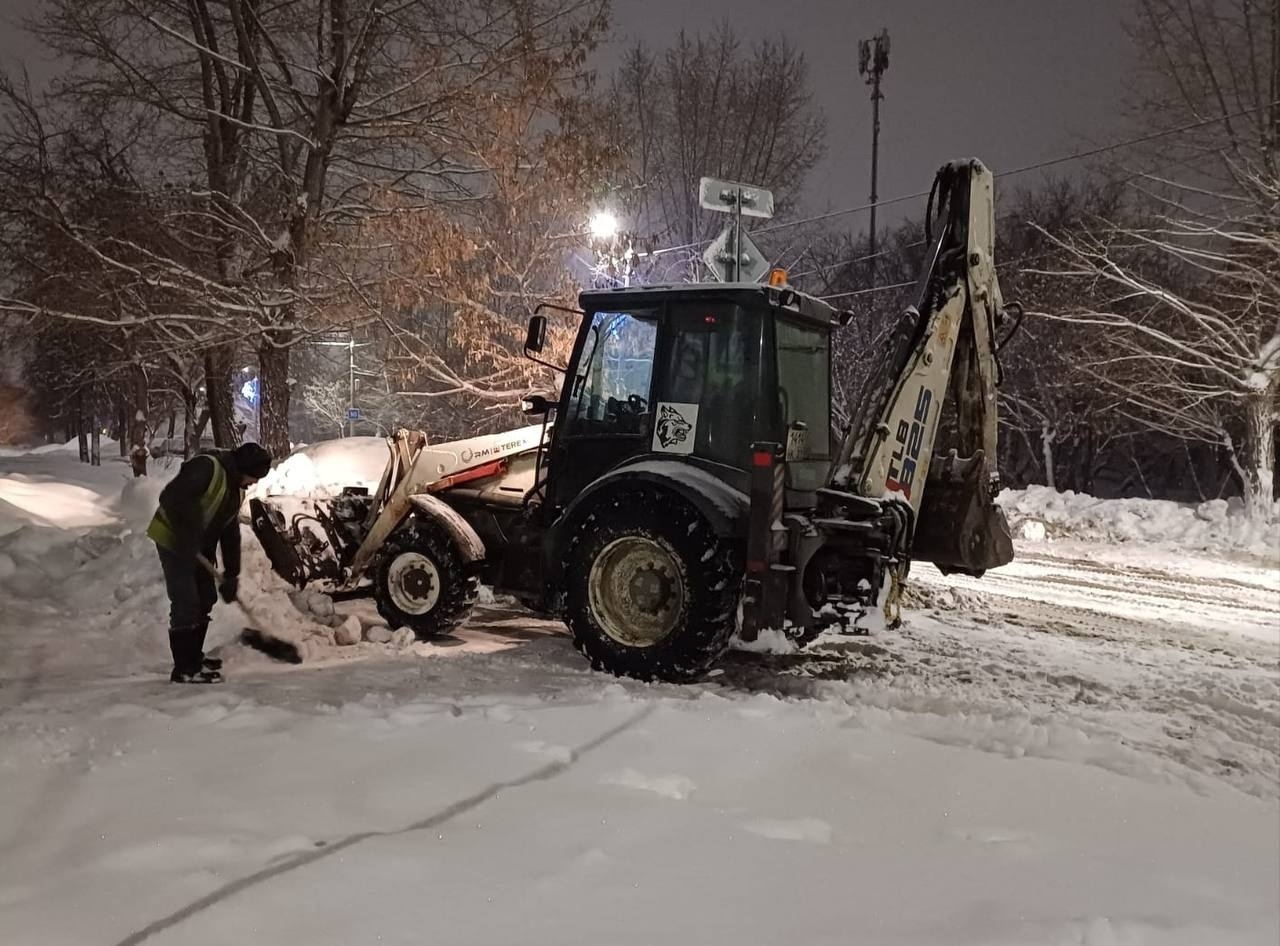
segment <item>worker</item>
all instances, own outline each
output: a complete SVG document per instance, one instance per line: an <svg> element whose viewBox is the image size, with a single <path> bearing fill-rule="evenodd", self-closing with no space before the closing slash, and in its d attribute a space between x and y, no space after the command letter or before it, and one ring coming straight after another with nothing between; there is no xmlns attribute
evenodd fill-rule
<svg viewBox="0 0 1280 946"><path fill-rule="evenodd" d="M245 489L264 477L271 467L272 455L259 444L250 442L233 449L198 455L183 463L176 476L161 490L159 505L146 533L156 544L170 605L169 638L173 660L172 683L221 683L221 660L203 655L203 647L213 607L219 594L228 603L236 599L241 558L239 513ZM216 588L212 569L219 544L222 554L222 583Z"/></svg>

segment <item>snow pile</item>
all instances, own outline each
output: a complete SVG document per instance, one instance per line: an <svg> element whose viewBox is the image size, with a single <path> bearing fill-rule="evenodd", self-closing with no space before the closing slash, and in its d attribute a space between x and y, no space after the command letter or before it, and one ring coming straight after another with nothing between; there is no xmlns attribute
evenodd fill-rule
<svg viewBox="0 0 1280 946"><path fill-rule="evenodd" d="M1069 491L1060 492L1044 486L1031 486L1022 490L1004 490L997 499L1007 514L1014 536L1030 541L1064 538L1103 542L1135 542L1217 552L1237 551L1268 558L1280 557L1280 503L1265 517L1247 517L1238 501L1213 500L1198 504L1183 504L1162 500L1128 499L1105 500Z"/></svg>
<svg viewBox="0 0 1280 946"><path fill-rule="evenodd" d="M7 644L7 656L15 665L36 662L51 676L118 667L162 667L168 662L168 603L154 545L145 534L163 488L180 461L153 464L154 475L135 479L125 463L106 461L101 468L79 463L74 453L54 447L5 457L0 491L0 609L15 628L31 617L46 616L46 622ZM248 609L217 604L206 649L219 650L235 664L266 660L236 644L242 628L254 625L295 643L306 661L402 650L414 644L412 633L395 635L379 619L362 620L335 613L332 600L319 592L295 601L293 590L274 573L256 538L246 527L242 533L241 597ZM57 612L59 628L46 630L47 615ZM75 637L75 646L68 646L67 634Z"/></svg>
<svg viewBox="0 0 1280 946"><path fill-rule="evenodd" d="M63 443L49 443L33 447L15 446L0 446L0 458L4 458L62 453L79 454L79 444L78 439L74 438ZM100 440L100 453L105 457L109 454L118 453L119 442L109 437L103 436Z"/></svg>
<svg viewBox="0 0 1280 946"><path fill-rule="evenodd" d="M380 437L353 437L313 444L295 451L249 491L250 497L284 495L314 498L324 498L335 495L348 486L363 486L371 490L376 488L388 459L387 440Z"/></svg>

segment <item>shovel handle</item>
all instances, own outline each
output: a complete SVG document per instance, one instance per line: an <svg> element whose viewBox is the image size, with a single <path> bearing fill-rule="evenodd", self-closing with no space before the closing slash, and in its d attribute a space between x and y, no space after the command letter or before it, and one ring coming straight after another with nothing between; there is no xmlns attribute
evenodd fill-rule
<svg viewBox="0 0 1280 946"><path fill-rule="evenodd" d="M211 561L201 553L196 553L196 560L216 581L220 582L222 577L221 573Z"/></svg>

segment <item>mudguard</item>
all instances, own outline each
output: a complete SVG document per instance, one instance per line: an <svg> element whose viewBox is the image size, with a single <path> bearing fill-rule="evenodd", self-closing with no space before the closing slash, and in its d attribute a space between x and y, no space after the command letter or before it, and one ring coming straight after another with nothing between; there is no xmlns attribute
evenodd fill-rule
<svg viewBox="0 0 1280 946"><path fill-rule="evenodd" d="M424 493L409 496L409 502L420 515L439 526L450 536L463 560L468 563L473 563L484 559L486 553L483 542L469 523L454 509L435 495Z"/></svg>
<svg viewBox="0 0 1280 946"><path fill-rule="evenodd" d="M685 499L704 516L718 535L746 539L750 498L712 474L689 463L665 459L639 459L613 469L592 483L573 500L549 531L544 551L547 574L558 579L561 573L563 549L575 526L582 516L604 492L620 487L624 489L638 483L656 485L669 490Z"/></svg>

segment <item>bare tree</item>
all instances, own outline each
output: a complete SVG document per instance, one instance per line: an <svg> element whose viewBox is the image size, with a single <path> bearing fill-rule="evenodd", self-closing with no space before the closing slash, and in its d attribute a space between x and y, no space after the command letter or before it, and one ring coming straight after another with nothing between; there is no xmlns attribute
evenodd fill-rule
<svg viewBox="0 0 1280 946"><path fill-rule="evenodd" d="M680 33L671 48L655 53L639 43L627 53L613 81L608 98L620 119L620 138L627 143L630 180L618 189L633 204L637 230L666 245L699 244L710 239L725 221L699 207L698 182L702 175L744 181L773 189L779 214L794 205L808 174L825 152L826 121L814 104L805 57L785 37L746 47L726 23L707 36ZM685 251L650 259L656 278L687 278L696 272L697 253Z"/></svg>
<svg viewBox="0 0 1280 946"><path fill-rule="evenodd" d="M391 6L367 0L318 0L270 5L251 0L105 0L96 4L51 0L34 30L74 67L46 100L16 110L23 121L47 124L61 103L74 103L76 115L95 112L129 151L142 195L157 208L150 220L160 248L134 240L105 244L77 231L74 220L58 220L56 198L41 208L83 249L147 288L155 324L204 321L210 330L193 343L202 354L208 404L218 440L232 438L229 389L235 339L254 345L262 384L262 439L276 452L288 449L289 351L299 341L337 320L371 316L382 302L371 289L395 249L361 242L370 221L421 214L448 220L441 207L463 207L489 191L488 169L471 163L466 132L481 105L519 91L534 51L576 69L603 26L603 0L409 0ZM8 308L45 316L79 316L21 299ZM26 135L37 155L47 134ZM116 322L142 318L121 312Z"/></svg>
<svg viewBox="0 0 1280 946"><path fill-rule="evenodd" d="M1251 511L1258 512L1274 497L1275 429L1280 420L1280 327L1276 281L1280 234L1280 187L1276 151L1280 141L1280 3L1275 0L1140 0L1130 29L1139 53L1140 76L1130 103L1140 121L1160 128L1185 127L1182 133L1160 137L1157 151L1136 155L1128 218L1094 219L1067 233L1041 232L1063 256L1039 273L1076 285L1080 295L1044 317L1102 333L1082 363L1099 386L1117 398L1117 411L1135 423L1170 436L1222 445Z"/></svg>
<svg viewBox="0 0 1280 946"><path fill-rule="evenodd" d="M1250 195L1265 202L1270 188L1254 191L1255 183L1275 180L1280 169L1280 8L1279 0L1138 0L1128 28L1137 54L1138 72L1127 107L1138 123L1159 131L1199 123L1197 127L1175 136L1160 137L1135 162L1153 178L1177 181L1182 186L1205 187L1211 203L1218 194Z"/></svg>
<svg viewBox="0 0 1280 946"><path fill-rule="evenodd" d="M1171 436L1222 444L1241 483L1247 507L1260 514L1274 497L1275 429L1280 420L1280 216L1280 185L1255 178L1250 185L1256 194L1272 192L1267 212L1244 209L1236 216L1194 215L1184 206L1181 217L1159 215L1145 226L1113 224L1049 239L1068 254L1066 265L1052 272L1093 288L1089 303L1043 314L1046 318L1105 329L1109 345L1089 361L1092 376L1119 396L1121 412Z"/></svg>

